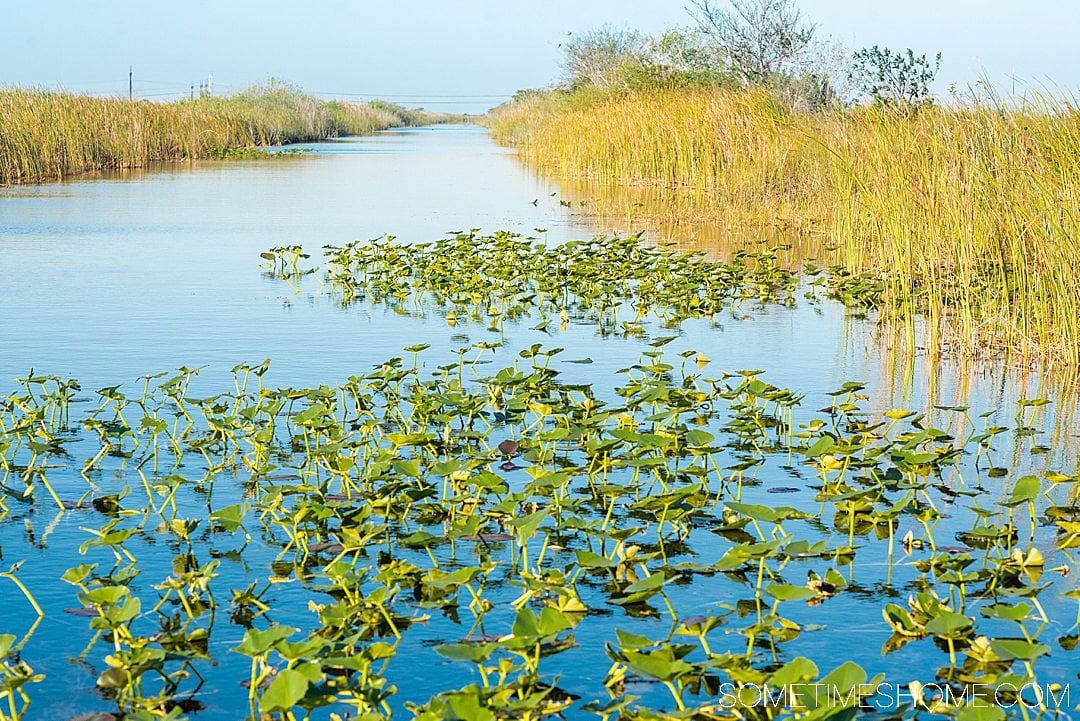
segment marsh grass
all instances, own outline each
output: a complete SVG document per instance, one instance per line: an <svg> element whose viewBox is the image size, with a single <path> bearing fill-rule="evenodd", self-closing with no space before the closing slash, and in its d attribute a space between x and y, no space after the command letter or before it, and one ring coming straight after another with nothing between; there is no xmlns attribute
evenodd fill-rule
<svg viewBox="0 0 1080 721"><path fill-rule="evenodd" d="M875 106L820 114L792 111L765 92L674 91L586 99L544 94L496 110L487 122L500 141L519 144L540 167L600 182L682 189L687 215L745 229L813 228L819 263L838 264L854 275L865 273L884 283L883 314L906 324L913 341L918 318L925 321L925 344L964 355L1008 354L1014 362L1046 361L1071 367L1080 364L1080 284L1074 271L1080 258L1076 240L1080 222L1080 116L1071 102L1042 98L1014 102L991 98L961 106L902 111Z"/></svg>
<svg viewBox="0 0 1080 721"><path fill-rule="evenodd" d="M448 116L410 110L382 102L361 105L317 99L292 86L274 81L231 96L163 103L50 92L28 89L0 89L0 185L55 180L86 172L143 167L152 162L218 157L233 149L277 145L343 136L371 134L379 129L444 121Z"/></svg>

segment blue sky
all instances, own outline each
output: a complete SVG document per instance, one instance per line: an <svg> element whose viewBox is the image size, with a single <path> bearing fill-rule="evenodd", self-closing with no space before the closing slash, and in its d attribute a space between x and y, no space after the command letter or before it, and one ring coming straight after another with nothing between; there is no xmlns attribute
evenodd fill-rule
<svg viewBox="0 0 1080 721"><path fill-rule="evenodd" d="M608 23L653 32L689 22L681 0L549 0L527 3L510 0L477 0L469 2L316 0L312 5L274 0L223 3L195 0L181 4L111 0L94 3L60 0L53 2L21 2L6 8L0 53L0 83L43 86L101 93L127 93L127 67L134 66L137 93L145 97L166 97L214 75L216 90L226 92L272 75L302 84L308 90L333 94L397 96L402 102L449 110L479 111L519 88L547 86L558 76L559 44L571 33ZM1008 90L1010 74L1030 85L1080 89L1080 55L1074 48L1080 33L1080 4L1075 0L982 0L913 0L889 4L840 0L801 0L802 11L827 34L851 49L877 44L945 55L938 86L971 84L984 72Z"/></svg>

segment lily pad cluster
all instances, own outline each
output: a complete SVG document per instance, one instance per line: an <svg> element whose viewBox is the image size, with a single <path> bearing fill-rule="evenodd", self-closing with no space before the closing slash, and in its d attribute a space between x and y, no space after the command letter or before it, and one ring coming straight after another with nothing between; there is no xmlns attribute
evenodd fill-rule
<svg viewBox="0 0 1080 721"><path fill-rule="evenodd" d="M43 654L63 653L94 673L84 706L114 719L175 719L203 714L256 719L534 719L558 714L612 719L703 718L847 718L874 705L871 688L902 681L914 694L890 714L1002 718L1001 707L939 689L1045 687L1075 673L1077 626L1073 549L1080 545L1076 478L1024 449L1036 440L1039 399L1023 402L1010 429L964 407L939 408L944 424L914 410L876 411L864 385L852 381L830 393L830 406L811 411L801 390L774 386L765 370L711 371L712 361L695 351L674 352L665 325L763 293L784 303L790 281L763 258L727 265L626 241L547 248L508 236L462 236L416 248L386 241L329 250L331 291L350 305L364 298L422 312L451 309L466 319L584 318L605 333L641 324L638 361L588 384L570 380L558 348L482 341L440 364L423 342L342 380L304 389L264 383L271 363L237 365L228 388L196 393L199 367L144 377L134 389L117 386L87 392L74 380L29 373L0 402L0 532L8 561L45 553L69 601L42 605L18 563L0 576L10 593L4 630L30 629L0 638L0 718L31 718ZM34 634L60 616L86 624L63 649L36 647ZM300 279L299 248L268 251L274 274ZM783 704L762 704L765 687L792 689ZM78 526L82 542L66 550L57 528ZM817 683L837 691L826 700L803 692ZM1055 711L1050 697L1039 696L1031 713ZM624 306L635 307L635 320L618 319Z"/></svg>
<svg viewBox="0 0 1080 721"><path fill-rule="evenodd" d="M681 250L672 245L656 246L643 242L641 236L603 237L554 245L504 232L485 237L473 229L430 243L403 244L390 237L325 248L325 274L342 305L365 299L422 315L425 308L442 310L449 323L462 318L482 319L497 328L503 321L535 316L541 329L571 321L595 324L606 333L641 334L643 319L653 317L670 324L692 317L708 317L737 308L744 300L793 304L798 276L778 263L778 250L740 251L729 261L713 260L698 251ZM278 267L280 275L292 276L287 267Z"/></svg>

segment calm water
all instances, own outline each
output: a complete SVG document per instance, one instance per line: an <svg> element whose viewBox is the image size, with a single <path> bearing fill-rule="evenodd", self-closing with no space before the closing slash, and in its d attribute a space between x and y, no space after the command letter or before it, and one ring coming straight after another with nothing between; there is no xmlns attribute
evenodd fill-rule
<svg viewBox="0 0 1080 721"><path fill-rule="evenodd" d="M258 253L274 245L302 244L317 262L321 246L392 234L406 241L432 240L450 231L473 228L510 230L532 235L542 228L551 243L593 234L593 222L577 203L582 191L575 186L573 209L562 207L559 183L540 179L478 127L446 126L388 131L373 137L310 145L313 155L279 160L216 162L65 183L0 189L0 299L5 334L0 345L0 383L33 369L79 379L87 389L133 381L143 374L187 366L208 365L207 376L226 372L237 362L273 358L272 377L289 384L315 383L349 374L430 334L450 342L453 331L442 327L405 328L379 313L331 313L315 285L293 296L258 272ZM975 391L997 405L1041 390L1035 374L1004 374L994 366L932 374L921 360L899 372L883 359L883 345L870 340L869 326L836 306L803 305L796 309L773 309L747 322L725 322L721 333L688 329L687 345L702 348L720 368L767 367L775 382L808 391L833 389L839 382L854 379L881 385L880 403L919 402L928 393L945 403ZM604 345L613 369L639 349L595 338L586 329L580 342Z"/></svg>
<svg viewBox="0 0 1080 721"><path fill-rule="evenodd" d="M258 253L274 245L303 244L317 263L320 246L391 234L407 241L433 240L449 231L477 228L541 235L553 243L592 235L593 223L578 203L566 209L558 182L541 179L475 127L446 126L385 132L373 137L313 145L311 155L277 160L221 162L43 186L0 189L0 391L29 370L78 378L86 392L118 383L134 389L140 376L182 366L207 366L197 379L201 389L220 388L237 362L273 359L268 383L287 387L335 383L419 342L431 343L431 365L455 358L454 348L488 338L484 328L450 328L440 320L405 320L381 308L337 309L310 277L297 294L260 273ZM1076 440L1075 401L1037 374L1010 373L995 367L930 366L921 356L910 362L894 360L888 343L875 340L872 326L836 305L800 302L795 309L770 308L714 326L688 321L670 350L700 349L717 369L763 368L769 381L808 394L803 406L813 411L832 402L827 394L849 379L867 383L873 409L970 404L975 412L999 408L998 419L1007 426L1019 398L1055 394L1037 442L1047 445L1049 458L1070 465ZM48 679L32 689L32 718L52 719L109 706L92 695L97 670L70 662L89 640L85 620L58 612L76 604L73 589L57 582L58 570L75 564L87 519L71 513L54 520L55 509L43 505L0 520L4 564L26 561L19 574L50 613L24 650L24 657ZM638 360L641 342L599 337L591 326L573 326L550 337L518 327L507 334L514 349L536 341L567 348L564 358L592 357L594 364L560 366L568 378L609 384L614 371ZM467 683L424 648L455 633L437 622L412 632L390 676L400 689L395 707L405 700L427 700L436 678L440 689ZM239 641L243 630L223 623L211 642L220 664L202 698L211 707L202 718L240 718L244 693L233 684L247 674L248 660L225 651ZM836 599L832 624L837 633L866 633L874 640L844 654L871 669L902 668L905 654L879 659L880 642L889 635L878 616L858 616L858 599ZM555 658L553 668L575 670L565 687L592 698L607 666L582 673L577 649ZM307 612L304 590L294 587L275 594L276 621L302 625ZM265 573L272 551L253 547L231 574L236 582ZM705 583L678 593L688 613L705 611L718 599ZM167 576L171 556L147 554L139 565L150 579ZM611 625L579 629L583 649L611 639ZM31 619L20 610L0 623L0 632L23 634ZM1005 439L1006 451L1021 468L1032 439ZM1048 612L1069 619L1075 601L1043 600ZM408 661L408 648L436 661L436 671ZM7 584L0 589L10 608L23 609L18 594ZM1066 657L1039 666L1060 671L1065 681ZM509 365L517 354L502 349L494 362ZM880 600L871 587L862 596L877 610Z"/></svg>

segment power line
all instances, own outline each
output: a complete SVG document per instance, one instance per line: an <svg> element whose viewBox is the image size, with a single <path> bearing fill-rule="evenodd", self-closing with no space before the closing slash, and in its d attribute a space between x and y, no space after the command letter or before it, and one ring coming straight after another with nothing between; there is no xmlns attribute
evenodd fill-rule
<svg viewBox="0 0 1080 721"><path fill-rule="evenodd" d="M473 105L477 104L477 101L469 100L458 100L456 101L438 101L420 102L414 101L414 103L425 106L434 105Z"/></svg>
<svg viewBox="0 0 1080 721"><path fill-rule="evenodd" d="M428 94L393 94L371 93L341 92L317 91L304 91L313 95L365 97L369 97L379 99L385 98L408 99L447 98L466 100L492 99L507 98L512 97L513 93L484 95L460 95L456 94L452 95Z"/></svg>
<svg viewBox="0 0 1080 721"><path fill-rule="evenodd" d="M82 82L68 83L58 82L54 84L60 87L71 86L93 85L116 84L118 81L114 78L109 80L87 81Z"/></svg>
<svg viewBox="0 0 1080 721"><path fill-rule="evenodd" d="M438 104L447 104L451 102L460 102L507 99L512 97L514 93L490 94L445 94L346 92L340 91L311 91L303 90L306 94L339 98L397 99L408 101L439 101ZM191 86L189 82L134 78L129 75L129 80L134 86L143 85L157 85L162 92L167 88L176 88L176 94L185 94ZM115 80L95 80L68 84L58 83L58 88L98 85L120 84ZM227 90L240 90L253 86L239 86L227 84L215 83L216 88ZM154 95L168 94L163 92Z"/></svg>
<svg viewBox="0 0 1080 721"><path fill-rule="evenodd" d="M158 98L167 97L175 97L179 98L189 95L189 88L183 90L179 90L156 92L137 92L134 96L138 99ZM477 102L473 100L437 100L419 103L415 103L425 106L442 106L465 105L473 105ZM191 95L195 94L193 90L190 90Z"/></svg>
<svg viewBox="0 0 1080 721"><path fill-rule="evenodd" d="M174 81L164 81L144 79L136 79L135 82L137 84L142 83L147 84L151 84L169 86L176 86L187 85L187 83L183 83Z"/></svg>
<svg viewBox="0 0 1080 721"><path fill-rule="evenodd" d="M488 101L505 100L511 98L513 94L437 94L401 93L367 93L332 91L311 91L303 90L306 94L323 97L343 99L385 100L395 100L414 105L433 106L468 105ZM159 98L171 96L181 97L189 95L194 96L194 84L187 82L167 81L151 79L134 79L132 70L129 68L128 85L128 98ZM71 88L81 86L120 84L114 80L75 82L65 87ZM229 91L234 91L246 89L253 86L238 86L218 83L217 87ZM200 85L200 90L209 90L209 85ZM67 89L61 84L57 85L62 89ZM123 91L116 87L117 94Z"/></svg>

